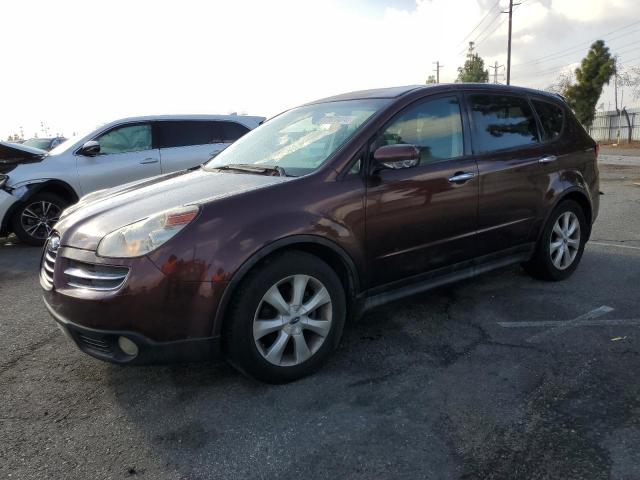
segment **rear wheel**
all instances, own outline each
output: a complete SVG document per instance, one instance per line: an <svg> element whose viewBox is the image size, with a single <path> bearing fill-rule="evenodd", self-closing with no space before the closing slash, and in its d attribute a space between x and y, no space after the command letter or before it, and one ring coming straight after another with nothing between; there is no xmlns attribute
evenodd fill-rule
<svg viewBox="0 0 640 480"><path fill-rule="evenodd" d="M35 195L27 201L24 205L20 206L14 214L12 220L12 230L22 242L32 245L43 245L46 240L53 231L53 227L58 220L63 210L69 204L63 198L51 193L43 192Z"/></svg>
<svg viewBox="0 0 640 480"><path fill-rule="evenodd" d="M587 234L587 226L584 212L579 204L571 200L565 200L558 205L551 215L540 238L533 257L524 266L525 270L536 278L555 281L567 278L574 272L580 261L583 252Z"/></svg>
<svg viewBox="0 0 640 480"><path fill-rule="evenodd" d="M345 293L341 281L331 267L315 256L302 252L286 252L266 261L249 274L235 294L228 326L224 331L227 356L232 364L249 376L271 383L285 383L308 375L318 369L327 359L331 351L339 342L346 315Z"/></svg>

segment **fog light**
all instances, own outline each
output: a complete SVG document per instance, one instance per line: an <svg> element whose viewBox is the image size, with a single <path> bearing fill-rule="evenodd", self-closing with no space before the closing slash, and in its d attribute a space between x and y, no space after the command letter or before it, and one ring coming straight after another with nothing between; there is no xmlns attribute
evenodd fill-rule
<svg viewBox="0 0 640 480"><path fill-rule="evenodd" d="M132 356L137 356L139 350L136 344L132 341L125 337L121 336L118 339L118 345L121 350L126 354Z"/></svg>

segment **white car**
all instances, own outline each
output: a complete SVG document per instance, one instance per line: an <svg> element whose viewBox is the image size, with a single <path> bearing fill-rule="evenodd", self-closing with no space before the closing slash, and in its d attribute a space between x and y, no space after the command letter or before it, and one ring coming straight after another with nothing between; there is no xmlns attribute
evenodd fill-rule
<svg viewBox="0 0 640 480"><path fill-rule="evenodd" d="M181 115L126 118L106 124L86 134L69 139L49 152L18 144L0 142L0 236L13 232L24 242L36 245L42 244L49 235L63 209L88 193L142 179L198 166L216 155L234 141L264 121L264 117L232 115L225 116L203 115Z"/></svg>

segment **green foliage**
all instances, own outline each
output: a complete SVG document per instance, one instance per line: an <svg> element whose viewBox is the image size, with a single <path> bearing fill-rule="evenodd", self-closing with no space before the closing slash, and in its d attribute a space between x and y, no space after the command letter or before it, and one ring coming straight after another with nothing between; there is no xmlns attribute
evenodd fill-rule
<svg viewBox="0 0 640 480"><path fill-rule="evenodd" d="M458 68L458 76L455 82L460 82L467 83L471 82L482 83L487 83L489 79L489 74L488 70L485 70L484 61L478 54L474 52L474 42L469 42L469 48L464 66Z"/></svg>
<svg viewBox="0 0 640 480"><path fill-rule="evenodd" d="M602 93L603 88L615 73L615 61L602 40L598 40L592 44L587 55L582 61L580 67L575 70L576 83L568 85L565 89L564 93L568 103L574 111L579 121L587 127L592 124L595 114L597 103Z"/></svg>
<svg viewBox="0 0 640 480"><path fill-rule="evenodd" d="M434 75L429 75L429 76L426 81L426 84L434 84L436 83L436 79Z"/></svg>

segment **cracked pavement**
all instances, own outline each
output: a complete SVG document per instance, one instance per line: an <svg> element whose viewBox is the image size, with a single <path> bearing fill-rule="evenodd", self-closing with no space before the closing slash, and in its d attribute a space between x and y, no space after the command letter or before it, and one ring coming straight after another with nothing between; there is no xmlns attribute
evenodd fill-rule
<svg viewBox="0 0 640 480"><path fill-rule="evenodd" d="M579 268L571 279L556 284L531 280L519 267L511 267L385 306L346 326L342 343L326 367L313 376L286 386L268 386L245 379L222 362L154 367L121 367L99 362L79 352L58 330L45 312L37 279L38 249L5 243L0 252L0 478L115 479L304 478L617 479L640 479L640 332L637 326L579 326L535 344L526 343L540 328L501 328L497 322L570 320L605 304L615 309L602 318L640 318L638 287L640 280L640 187L633 184L640 175L640 165L601 165L601 212Z"/></svg>

